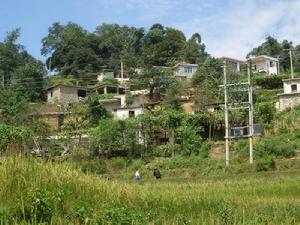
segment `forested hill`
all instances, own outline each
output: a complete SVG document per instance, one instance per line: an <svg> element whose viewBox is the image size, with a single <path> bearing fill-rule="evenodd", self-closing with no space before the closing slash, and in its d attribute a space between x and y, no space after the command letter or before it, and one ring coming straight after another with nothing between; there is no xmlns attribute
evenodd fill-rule
<svg viewBox="0 0 300 225"><path fill-rule="evenodd" d="M205 46L201 41L201 36L197 33L193 34L191 38L187 39L182 31L169 27L165 27L160 24L154 24L150 29L121 26L117 24L103 24L99 26L91 33L75 23L69 23L65 25L54 23L49 29L48 35L42 40L43 46L41 53L47 57L47 65L50 70L55 70L64 75L71 74L77 76L83 72L97 72L103 67L112 69L116 69L120 68L120 62L123 61L125 69L132 68L152 66L168 66L173 65L179 61L185 61L191 63L201 63L209 56L205 50Z"/></svg>

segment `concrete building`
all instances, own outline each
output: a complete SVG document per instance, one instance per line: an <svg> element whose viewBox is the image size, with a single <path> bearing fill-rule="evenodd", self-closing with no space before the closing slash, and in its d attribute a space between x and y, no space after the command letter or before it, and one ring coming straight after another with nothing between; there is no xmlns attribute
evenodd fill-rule
<svg viewBox="0 0 300 225"><path fill-rule="evenodd" d="M278 68L279 64L278 63L278 59L269 56L263 55L259 55L261 56L256 56L256 57L252 59L252 62L253 70L258 72L263 73L269 76L270 75L277 75L279 70Z"/></svg>
<svg viewBox="0 0 300 225"><path fill-rule="evenodd" d="M63 85L57 85L47 89L47 102L51 104L58 103L65 105L69 104L70 103L78 102L82 99L83 99L87 96L88 90L85 88L73 86Z"/></svg>
<svg viewBox="0 0 300 225"><path fill-rule="evenodd" d="M130 107L118 108L113 110L113 115L116 120L124 120L133 117L133 118L138 116L139 115L143 113L143 108L142 106L139 106L135 107Z"/></svg>
<svg viewBox="0 0 300 225"><path fill-rule="evenodd" d="M198 65L196 64L191 64L183 62L175 65L175 71L174 76L179 79L183 80L187 79L191 79L192 77L196 72L198 68Z"/></svg>
<svg viewBox="0 0 300 225"><path fill-rule="evenodd" d="M276 107L278 111L282 111L289 108L293 108L299 105L300 105L300 78L295 78L293 79L287 79L283 80L284 92L285 93L277 95L278 100L276 104Z"/></svg>
<svg viewBox="0 0 300 225"><path fill-rule="evenodd" d="M231 57L227 57L223 56L225 57L221 57L222 60L226 62L226 66L230 67L233 71L234 72L238 73L242 72L242 67L246 65L246 61L241 60L232 58Z"/></svg>
<svg viewBox="0 0 300 225"><path fill-rule="evenodd" d="M128 82L129 80L128 74L126 72L122 71L118 71L116 72L112 70L106 69L104 70L97 76L97 80L100 82L101 82L106 78L113 78L117 80L122 84Z"/></svg>

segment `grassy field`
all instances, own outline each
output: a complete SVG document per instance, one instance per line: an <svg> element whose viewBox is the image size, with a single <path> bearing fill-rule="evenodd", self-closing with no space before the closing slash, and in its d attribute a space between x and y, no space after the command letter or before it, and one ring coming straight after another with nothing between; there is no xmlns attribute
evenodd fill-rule
<svg viewBox="0 0 300 225"><path fill-rule="evenodd" d="M111 180L95 175L87 175L75 169L68 163L55 164L51 163L46 163L36 159L19 157L8 157L0 159L0 224L248 224L300 224L300 171L258 173L208 178L195 178L177 179L165 178L159 181L148 178L137 183L132 180Z"/></svg>

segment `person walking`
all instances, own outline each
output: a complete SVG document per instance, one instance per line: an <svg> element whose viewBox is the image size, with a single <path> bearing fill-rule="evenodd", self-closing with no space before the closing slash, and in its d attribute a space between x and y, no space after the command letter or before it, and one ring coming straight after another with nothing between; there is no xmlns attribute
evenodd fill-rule
<svg viewBox="0 0 300 225"><path fill-rule="evenodd" d="M135 172L134 178L136 182L137 180L137 182L140 181L141 177L138 170Z"/></svg>
<svg viewBox="0 0 300 225"><path fill-rule="evenodd" d="M156 178L157 179L161 179L161 173L159 169L157 168L155 169L154 170L153 174Z"/></svg>

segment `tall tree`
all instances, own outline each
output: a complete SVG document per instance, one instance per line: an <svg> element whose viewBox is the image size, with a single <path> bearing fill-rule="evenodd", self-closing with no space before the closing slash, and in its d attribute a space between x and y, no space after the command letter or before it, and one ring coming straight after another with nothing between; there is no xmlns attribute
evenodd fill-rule
<svg viewBox="0 0 300 225"><path fill-rule="evenodd" d="M54 23L48 30L48 35L42 39L43 46L41 50L42 55L48 57L46 61L48 69L57 71L62 75L73 75L77 78L82 71L93 72L99 70L101 63L99 56L95 49L97 41L93 34L90 34L84 29L78 25L71 22L64 26L58 23Z"/></svg>
<svg viewBox="0 0 300 225"><path fill-rule="evenodd" d="M205 46L202 42L201 44L201 38L200 34L196 33L192 35L192 36L186 43L186 45L184 51L184 60L190 63L199 64L199 63L203 63L207 57L209 57L208 53L205 50Z"/></svg>

